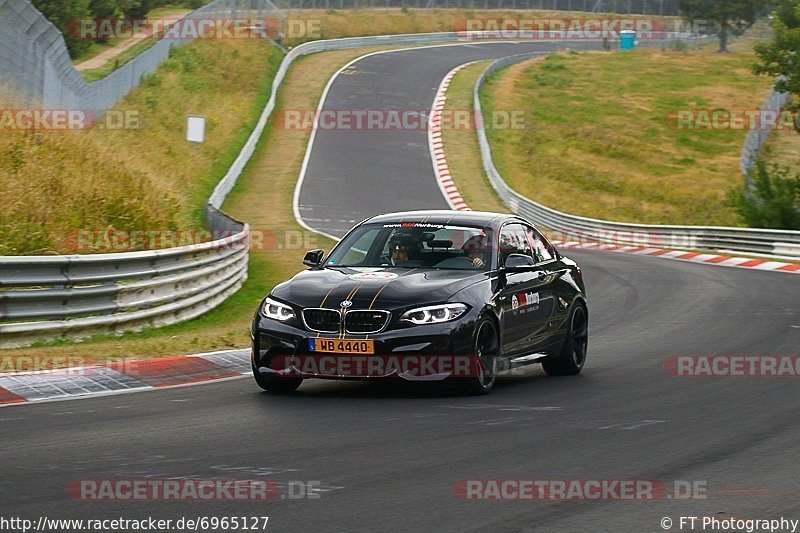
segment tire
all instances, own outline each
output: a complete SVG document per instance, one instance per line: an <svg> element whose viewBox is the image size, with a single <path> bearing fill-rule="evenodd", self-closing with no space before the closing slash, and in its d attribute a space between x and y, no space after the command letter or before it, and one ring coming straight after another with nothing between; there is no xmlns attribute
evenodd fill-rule
<svg viewBox="0 0 800 533"><path fill-rule="evenodd" d="M585 364L588 345L588 315L582 303L576 302L569 316L566 336L561 351L558 355L542 361L543 370L550 376L557 376L576 375L581 372Z"/></svg>
<svg viewBox="0 0 800 533"><path fill-rule="evenodd" d="M461 392L470 395L484 395L489 393L494 387L496 381L499 365L499 338L495 324L490 318L484 318L477 324L475 339L474 352L482 362L481 368L475 368L476 376L458 378L458 385Z"/></svg>
<svg viewBox="0 0 800 533"><path fill-rule="evenodd" d="M288 394L293 392L300 386L303 381L303 378L290 378L270 376L261 373L253 365L253 372L255 380L259 387L268 392Z"/></svg>

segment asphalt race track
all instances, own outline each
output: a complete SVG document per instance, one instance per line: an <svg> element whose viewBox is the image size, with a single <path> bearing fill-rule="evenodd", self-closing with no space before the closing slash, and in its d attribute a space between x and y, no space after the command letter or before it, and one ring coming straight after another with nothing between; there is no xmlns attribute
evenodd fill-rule
<svg viewBox="0 0 800 533"><path fill-rule="evenodd" d="M494 393L484 397L459 397L434 387L354 382L308 382L290 397L262 393L250 379L101 398L0 409L3 457L2 514L31 518L170 518L208 516L269 516L271 531L467 531L662 531L661 519L670 516L677 532L679 516L800 519L800 423L798 378L673 377L664 367L671 355L800 355L800 276L726 268L621 254L570 251L584 268L590 299L590 353L582 376L550 379L538 368L500 379ZM394 132L332 132L316 136L299 201L305 223L336 236L353 221L383 210L445 207L434 181L424 132ZM429 109L440 79L454 66L472 60L521 52L544 44L441 47L377 55L358 62L332 85L326 105L386 109ZM73 500L66 494L69 481L87 479L231 478L321 482L318 499L259 502L98 502ZM701 483L705 498L649 501L461 501L452 492L459 480L534 479L560 480L627 479Z"/></svg>
<svg viewBox="0 0 800 533"><path fill-rule="evenodd" d="M339 238L356 223L374 214L411 209L449 209L435 178L425 130L376 130L348 131L318 129L313 141L296 206L303 221L312 228ZM421 48L369 56L354 63L339 74L330 86L324 105L324 110L390 110L430 112L436 92L442 80L451 69L468 62L502 57L529 52L570 48L598 49L600 44L592 41L564 43L531 42L523 43L490 43Z"/></svg>

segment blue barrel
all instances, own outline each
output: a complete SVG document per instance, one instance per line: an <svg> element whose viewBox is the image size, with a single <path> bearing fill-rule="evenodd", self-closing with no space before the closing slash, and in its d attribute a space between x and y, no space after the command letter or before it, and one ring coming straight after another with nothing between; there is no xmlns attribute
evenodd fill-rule
<svg viewBox="0 0 800 533"><path fill-rule="evenodd" d="M635 48L636 44L636 32L632 30L621 30L620 33L620 50L631 50Z"/></svg>

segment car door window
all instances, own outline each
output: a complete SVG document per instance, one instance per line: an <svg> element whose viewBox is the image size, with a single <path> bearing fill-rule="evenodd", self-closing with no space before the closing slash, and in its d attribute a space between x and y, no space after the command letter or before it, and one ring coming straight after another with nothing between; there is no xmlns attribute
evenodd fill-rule
<svg viewBox="0 0 800 533"><path fill-rule="evenodd" d="M364 262L371 246L380 230L377 227L366 232L356 241L339 262L345 265L357 265Z"/></svg>
<svg viewBox="0 0 800 533"><path fill-rule="evenodd" d="M539 263L550 261L555 258L555 251L547 240L536 230L530 227L526 229L526 239L533 252L534 258L538 264Z"/></svg>
<svg viewBox="0 0 800 533"><path fill-rule="evenodd" d="M501 229L500 236L499 250L500 254L500 266L504 266L505 262L509 255L514 254L521 254L530 257L535 260L532 247L528 242L526 228L520 224L508 224Z"/></svg>

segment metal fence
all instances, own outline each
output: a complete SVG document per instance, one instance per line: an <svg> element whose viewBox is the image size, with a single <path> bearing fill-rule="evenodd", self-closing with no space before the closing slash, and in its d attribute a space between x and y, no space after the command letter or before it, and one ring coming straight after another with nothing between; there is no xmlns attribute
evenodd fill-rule
<svg viewBox="0 0 800 533"><path fill-rule="evenodd" d="M484 169L491 184L501 199L512 212L522 215L541 227L556 232L561 240L583 242L604 242L635 246L693 249L800 257L800 231L788 231L717 227L649 225L612 222L567 214L545 206L523 196L509 187L497 170L493 162L491 150L483 125L479 124L477 132ZM543 55L542 53L530 53L511 56L494 61L484 71L476 82L473 95L473 103L476 116L481 114L480 92L487 77L493 73L508 66Z"/></svg>
<svg viewBox="0 0 800 533"><path fill-rule="evenodd" d="M512 9L568 11L575 11L634 15L675 16L679 15L678 0L279 0L278 4L285 9L351 9L374 8L425 8L429 9L442 8L483 9Z"/></svg>
<svg viewBox="0 0 800 533"><path fill-rule="evenodd" d="M175 25L169 34L107 76L89 84L74 67L64 42L62 33L35 9L28 0L0 0L0 85L4 85L24 101L52 109L69 109L105 112L141 83L143 77L153 73L168 57L172 47L192 41L194 32L188 31L189 25L196 21L209 19L254 18L274 18L283 21L285 14L269 0L216 0L188 15Z"/></svg>
<svg viewBox="0 0 800 533"><path fill-rule="evenodd" d="M766 122L750 130L747 136L741 153L740 162L741 169L746 178L746 186L749 190L752 186L752 181L750 177L750 171L755 165L759 157L761 151L772 131L772 125ZM772 89L760 109L761 111L760 117L764 117L774 112L776 116L781 113L789 98L789 93L784 93L778 92Z"/></svg>

